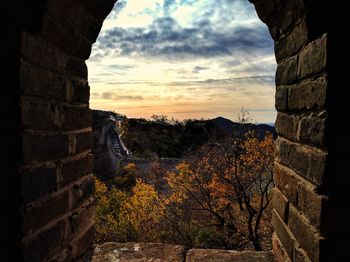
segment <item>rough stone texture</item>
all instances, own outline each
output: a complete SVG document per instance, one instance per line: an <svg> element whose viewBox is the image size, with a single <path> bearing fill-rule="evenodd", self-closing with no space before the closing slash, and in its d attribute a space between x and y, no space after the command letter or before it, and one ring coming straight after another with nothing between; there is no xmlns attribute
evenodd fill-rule
<svg viewBox="0 0 350 262"><path fill-rule="evenodd" d="M289 213L288 226L296 239L306 252L311 259L315 261L319 261L319 244L320 239L319 232L316 227L315 227L308 222L305 216L298 212L298 210L291 205Z"/></svg>
<svg viewBox="0 0 350 262"><path fill-rule="evenodd" d="M293 55L296 54L307 41L308 37L307 27L306 26L305 21L301 20L299 24L296 25L289 35L286 36L278 41L275 48L276 60L280 61L285 58Z"/></svg>
<svg viewBox="0 0 350 262"><path fill-rule="evenodd" d="M272 245L274 256L275 261L280 261L289 262L291 261L282 244L278 238L275 232L272 236Z"/></svg>
<svg viewBox="0 0 350 262"><path fill-rule="evenodd" d="M276 84L277 86L284 85L292 84L296 81L297 77L298 63L298 58L297 56L293 56L286 59L278 65L276 73Z"/></svg>
<svg viewBox="0 0 350 262"><path fill-rule="evenodd" d="M94 256L91 262L126 262L130 261L137 262L146 262L150 261L157 262L183 262L185 258L185 248L181 246L177 245L162 244L154 243L135 243L131 242L127 243L115 243L111 242L109 243L105 243L101 245L96 246L94 250Z"/></svg>
<svg viewBox="0 0 350 262"><path fill-rule="evenodd" d="M343 240L346 234L347 224L340 213L341 201L349 201L350 179L343 171L348 169L349 149L349 128L344 125L349 122L348 98L342 91L348 82L347 62L350 57L350 49L345 40L343 20L344 8L329 1L302 1L254 0L258 15L268 26L275 43L275 52L277 61L275 106L278 112L276 127L279 137L277 144L276 161L274 178L277 188L274 193L273 205L274 209L273 222L275 233L273 240L273 248L276 261L333 261L330 255L332 251L339 261L346 261L348 256L341 251L350 248L349 240L346 248Z"/></svg>
<svg viewBox="0 0 350 262"><path fill-rule="evenodd" d="M2 128L3 146L2 183L7 186L2 189L4 228L2 235L6 241L2 255L12 261L75 261L89 260L94 232L91 203L93 184L91 169L91 118L88 106L89 90L85 60L89 57L92 44L96 39L104 19L113 7L115 0L32 0L28 1L6 1L2 3L0 24L7 41L0 41L2 53L1 60L5 66L1 83L3 87L1 111L5 112L1 122L7 124ZM348 261L350 244L343 236L348 236L348 221L344 220L343 209L350 201L350 177L343 171L348 169L350 134L349 122L350 116L347 93L350 53L348 42L347 9L331 0L315 1L249 0L256 5L257 14L267 25L274 41L278 65L276 75L276 108L279 112L278 123L279 138L275 174L275 181L280 194L273 200L275 208L273 222L275 230L274 251L277 261L286 261L285 254L293 261Z"/></svg>
<svg viewBox="0 0 350 262"><path fill-rule="evenodd" d="M242 262L270 262L274 261L272 252L265 252L243 251L243 252L228 250L202 249L191 249L186 252L184 246L155 243L136 243L132 242L126 243L118 243L110 242L95 246L92 262L127 262L131 261L138 262L146 262L150 261L159 262L225 262L233 261Z"/></svg>
<svg viewBox="0 0 350 262"><path fill-rule="evenodd" d="M327 86L327 82L324 77L320 77L315 80L310 80L303 82L300 84L290 88L288 94L288 104L287 106L289 110L295 110L293 111L302 110L307 110L314 109L319 110L325 107L326 103Z"/></svg>
<svg viewBox="0 0 350 262"><path fill-rule="evenodd" d="M307 145L314 146L321 148L325 148L326 118L327 115L325 111L321 111L316 113L313 112L309 114L292 114L278 113L275 125L276 129L280 136L288 139L295 142L300 142Z"/></svg>
<svg viewBox="0 0 350 262"><path fill-rule="evenodd" d="M273 189L273 194L272 205L273 205L275 210L283 220L286 224L288 222L289 214L289 202L283 194L276 188Z"/></svg>
<svg viewBox="0 0 350 262"><path fill-rule="evenodd" d="M327 63L327 42L328 36L326 35L322 37L313 41L300 52L299 58L299 62L298 69L299 67L298 76L301 78L314 74L315 75L322 73L323 70L326 69Z"/></svg>
<svg viewBox="0 0 350 262"><path fill-rule="evenodd" d="M20 218L19 233L16 233L18 247L22 247L22 259L29 261L72 261L87 260L91 254L91 246L94 239L94 217L95 213L93 197L93 158L91 154L92 144L92 121L89 106L89 88L85 61L90 55L92 43L96 40L104 19L112 8L115 1L46 0L33 0L27 2L37 2L36 6L29 7L25 17L37 21L31 26L19 26L17 52L17 66L18 86L16 90L17 98L16 102L19 106L18 115L20 131L19 135L21 143L20 154L17 158L18 184L21 199L17 200L17 212Z"/></svg>
<svg viewBox="0 0 350 262"><path fill-rule="evenodd" d="M238 251L226 250L204 249L192 249L187 252L186 257L186 262L231 262L229 261L246 262L254 261L259 262L270 262L274 261L272 252L264 252L244 251L240 252Z"/></svg>
<svg viewBox="0 0 350 262"><path fill-rule="evenodd" d="M279 137L277 143L277 150L278 148L276 159L281 163L289 167L302 176L318 186L322 186L324 179L323 173L324 174L326 170L326 165L327 153L312 147L306 146L298 143L294 143L286 139Z"/></svg>

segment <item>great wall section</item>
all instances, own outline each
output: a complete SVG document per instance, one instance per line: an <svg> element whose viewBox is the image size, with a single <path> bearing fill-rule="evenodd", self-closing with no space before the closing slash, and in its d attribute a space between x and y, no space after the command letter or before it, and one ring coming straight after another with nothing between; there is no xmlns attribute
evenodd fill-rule
<svg viewBox="0 0 350 262"><path fill-rule="evenodd" d="M6 124L1 131L4 138L2 165L2 199L6 200L2 207L3 230L2 235L2 257L7 261L91 261L94 236L93 166L92 144L92 123L89 105L89 89L85 60L89 58L92 45L96 40L104 20L114 6L115 0L19 0L2 2L1 15L2 33L6 40L1 41L2 61L5 66L2 79L3 91L1 111L5 113L1 122ZM348 218L344 212L350 201L350 177L346 174L348 169L350 128L348 124L350 117L347 93L350 52L348 43L347 10L342 2L327 0L317 1L309 0L284 1L280 0L252 0L261 20L267 24L275 44L276 59L278 64L276 75L276 108L278 112L276 127L279 136L274 176L276 186L273 202L273 252L275 261L350 261L350 249Z"/></svg>
<svg viewBox="0 0 350 262"><path fill-rule="evenodd" d="M162 165L172 166L174 167L181 162L182 159L176 158L139 158L133 156L129 149L127 149L122 140L120 132L118 128L120 121L115 113L107 111L96 110L92 110L92 120L93 148L92 152L95 160L95 174L99 177L114 177L116 172L116 163L120 163L125 166L129 163L133 163L140 167L144 167L151 163L156 162L160 163Z"/></svg>

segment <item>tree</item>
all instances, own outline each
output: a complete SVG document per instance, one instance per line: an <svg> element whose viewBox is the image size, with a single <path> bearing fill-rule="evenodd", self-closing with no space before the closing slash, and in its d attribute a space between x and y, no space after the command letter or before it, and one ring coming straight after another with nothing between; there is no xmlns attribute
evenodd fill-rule
<svg viewBox="0 0 350 262"><path fill-rule="evenodd" d="M110 182L111 185L123 190L127 191L131 191L131 189L135 186L137 173L138 172L137 167L134 163L129 163L126 165L121 164L123 163L117 163L117 168L115 174L115 176Z"/></svg>
<svg viewBox="0 0 350 262"><path fill-rule="evenodd" d="M162 202L158 195L157 191L155 190L154 186L145 183L140 179L138 179L135 186L132 190L132 194L125 206L126 216L128 220L131 224L137 235L137 240L143 242L154 242L159 241L162 233L162 221L164 214L164 207Z"/></svg>
<svg viewBox="0 0 350 262"><path fill-rule="evenodd" d="M168 182L173 191L172 200L182 202L186 201L191 203L191 209L197 212L198 222L202 228L214 227L222 240L221 245L228 249L241 249L249 243L257 250L262 250L259 231L264 212L271 201L270 190L272 186L273 144L273 138L269 134L262 142L255 138L254 133L250 132L242 137L237 137L205 145L200 148L182 164L177 167L179 174L173 173L168 176Z"/></svg>
<svg viewBox="0 0 350 262"><path fill-rule="evenodd" d="M131 193L126 192L116 188L108 189L106 185L97 179L95 179L96 216L96 243L102 243L107 241L124 242L130 241L151 242L155 242L159 241L163 232L162 227L162 222L164 215L164 206L153 186L145 183L142 180L138 179Z"/></svg>
<svg viewBox="0 0 350 262"><path fill-rule="evenodd" d="M96 210L96 236L95 241L98 243L103 243L109 241L113 241L122 242L135 240L134 231L130 222L126 219L125 214L125 206L127 202L129 197L127 193L115 188L108 190L108 187L102 182L95 177L95 188Z"/></svg>

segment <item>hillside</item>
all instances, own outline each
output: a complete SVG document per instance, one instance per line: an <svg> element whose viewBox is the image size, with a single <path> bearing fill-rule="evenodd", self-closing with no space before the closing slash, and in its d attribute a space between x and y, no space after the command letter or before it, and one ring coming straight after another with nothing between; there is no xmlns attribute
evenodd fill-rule
<svg viewBox="0 0 350 262"><path fill-rule="evenodd" d="M259 125L249 124L242 125L222 117L208 120L186 120L182 122L176 121L172 122L168 121L154 121L143 119L128 118L122 124L122 138L127 148L132 152L135 157L145 157L150 158L163 157L180 158L189 151L193 150L211 140L217 140L232 135L238 135L241 131L245 132L252 130L256 131L257 137L260 139L264 137L266 132L271 132L276 138L276 133L274 128L268 125L262 124Z"/></svg>
<svg viewBox="0 0 350 262"><path fill-rule="evenodd" d="M228 119L222 117L218 117L211 120L208 120L214 122L220 129L224 131L227 135L238 134L242 131L244 133L248 131L255 131L258 139L263 139L265 136L267 131L273 134L274 138L278 137L277 136L276 130L273 126L265 124L253 124L249 123L243 125L239 123L236 123Z"/></svg>

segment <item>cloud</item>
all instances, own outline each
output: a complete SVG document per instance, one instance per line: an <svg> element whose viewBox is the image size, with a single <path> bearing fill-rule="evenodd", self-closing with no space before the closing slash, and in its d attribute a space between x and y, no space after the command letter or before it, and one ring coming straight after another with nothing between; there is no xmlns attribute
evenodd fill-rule
<svg viewBox="0 0 350 262"><path fill-rule="evenodd" d="M220 88L220 86L224 86L225 89L230 88L228 89L234 88L240 85L248 85L246 84L253 85L262 85L274 86L275 82L275 77L272 75L261 75L263 76L258 76L238 77L234 78L216 79L208 79L197 81L191 81L173 82L169 83L169 85L178 86L198 86L202 89L203 88L209 88L207 89L216 88ZM226 86L229 85L228 87Z"/></svg>
<svg viewBox="0 0 350 262"><path fill-rule="evenodd" d="M233 88L233 83L235 86L242 85L247 85L247 84L251 85L255 84L256 85L265 85L274 87L275 79L274 75L255 75L257 76L237 77L233 78L215 79L207 79L195 81L177 81L167 82L165 86L172 87L182 87L184 86L189 87L185 90L199 90L204 88L207 89L215 88L219 88L224 85L231 85L224 88ZM163 84L146 81L136 81L132 83L134 85L147 86L157 86L164 87L164 82ZM130 81L113 81L106 83L109 85L115 85L119 86L126 85L130 85L131 83Z"/></svg>
<svg viewBox="0 0 350 262"><path fill-rule="evenodd" d="M164 15L169 16L171 12L172 7L175 5L176 5L176 0L164 0L163 8L164 14Z"/></svg>
<svg viewBox="0 0 350 262"><path fill-rule="evenodd" d="M162 17L154 20L150 27L146 28L114 28L107 31L102 34L97 45L97 49L105 51L105 55L109 54L112 49L115 57L145 57L155 59L159 59L184 60L188 59L230 56L234 55L239 56L246 56L250 54L264 55L269 54L273 51L270 36L266 34L266 28L262 25L251 27L242 25L234 27L230 32L221 32L214 29L211 23L208 19L203 19L193 27L183 27L178 24L176 20L170 17ZM102 55L100 52L95 59Z"/></svg>
<svg viewBox="0 0 350 262"><path fill-rule="evenodd" d="M232 112L233 107L243 104L251 108L264 109L264 105L269 111L273 106L274 78L276 66L274 58L273 42L266 26L259 21L252 4L245 0L154 0L150 1L130 0L119 0L111 14L104 23L104 27L93 49L89 67L98 77L92 74L90 79L96 80L98 90L91 95L100 103L118 104L126 107L129 101L131 109L143 114L147 111L166 110L185 115L190 111L197 117L216 114L217 110L221 112ZM117 99L118 103L110 102Z"/></svg>
<svg viewBox="0 0 350 262"><path fill-rule="evenodd" d="M192 73L197 74L201 71L206 70L209 68L207 67L199 66L195 66L192 71Z"/></svg>
<svg viewBox="0 0 350 262"><path fill-rule="evenodd" d="M113 100L122 101L120 100L135 101L139 101L144 99L143 96L137 95L119 95L118 93L114 92L102 92L101 94L93 93L96 95L95 98L99 98Z"/></svg>

